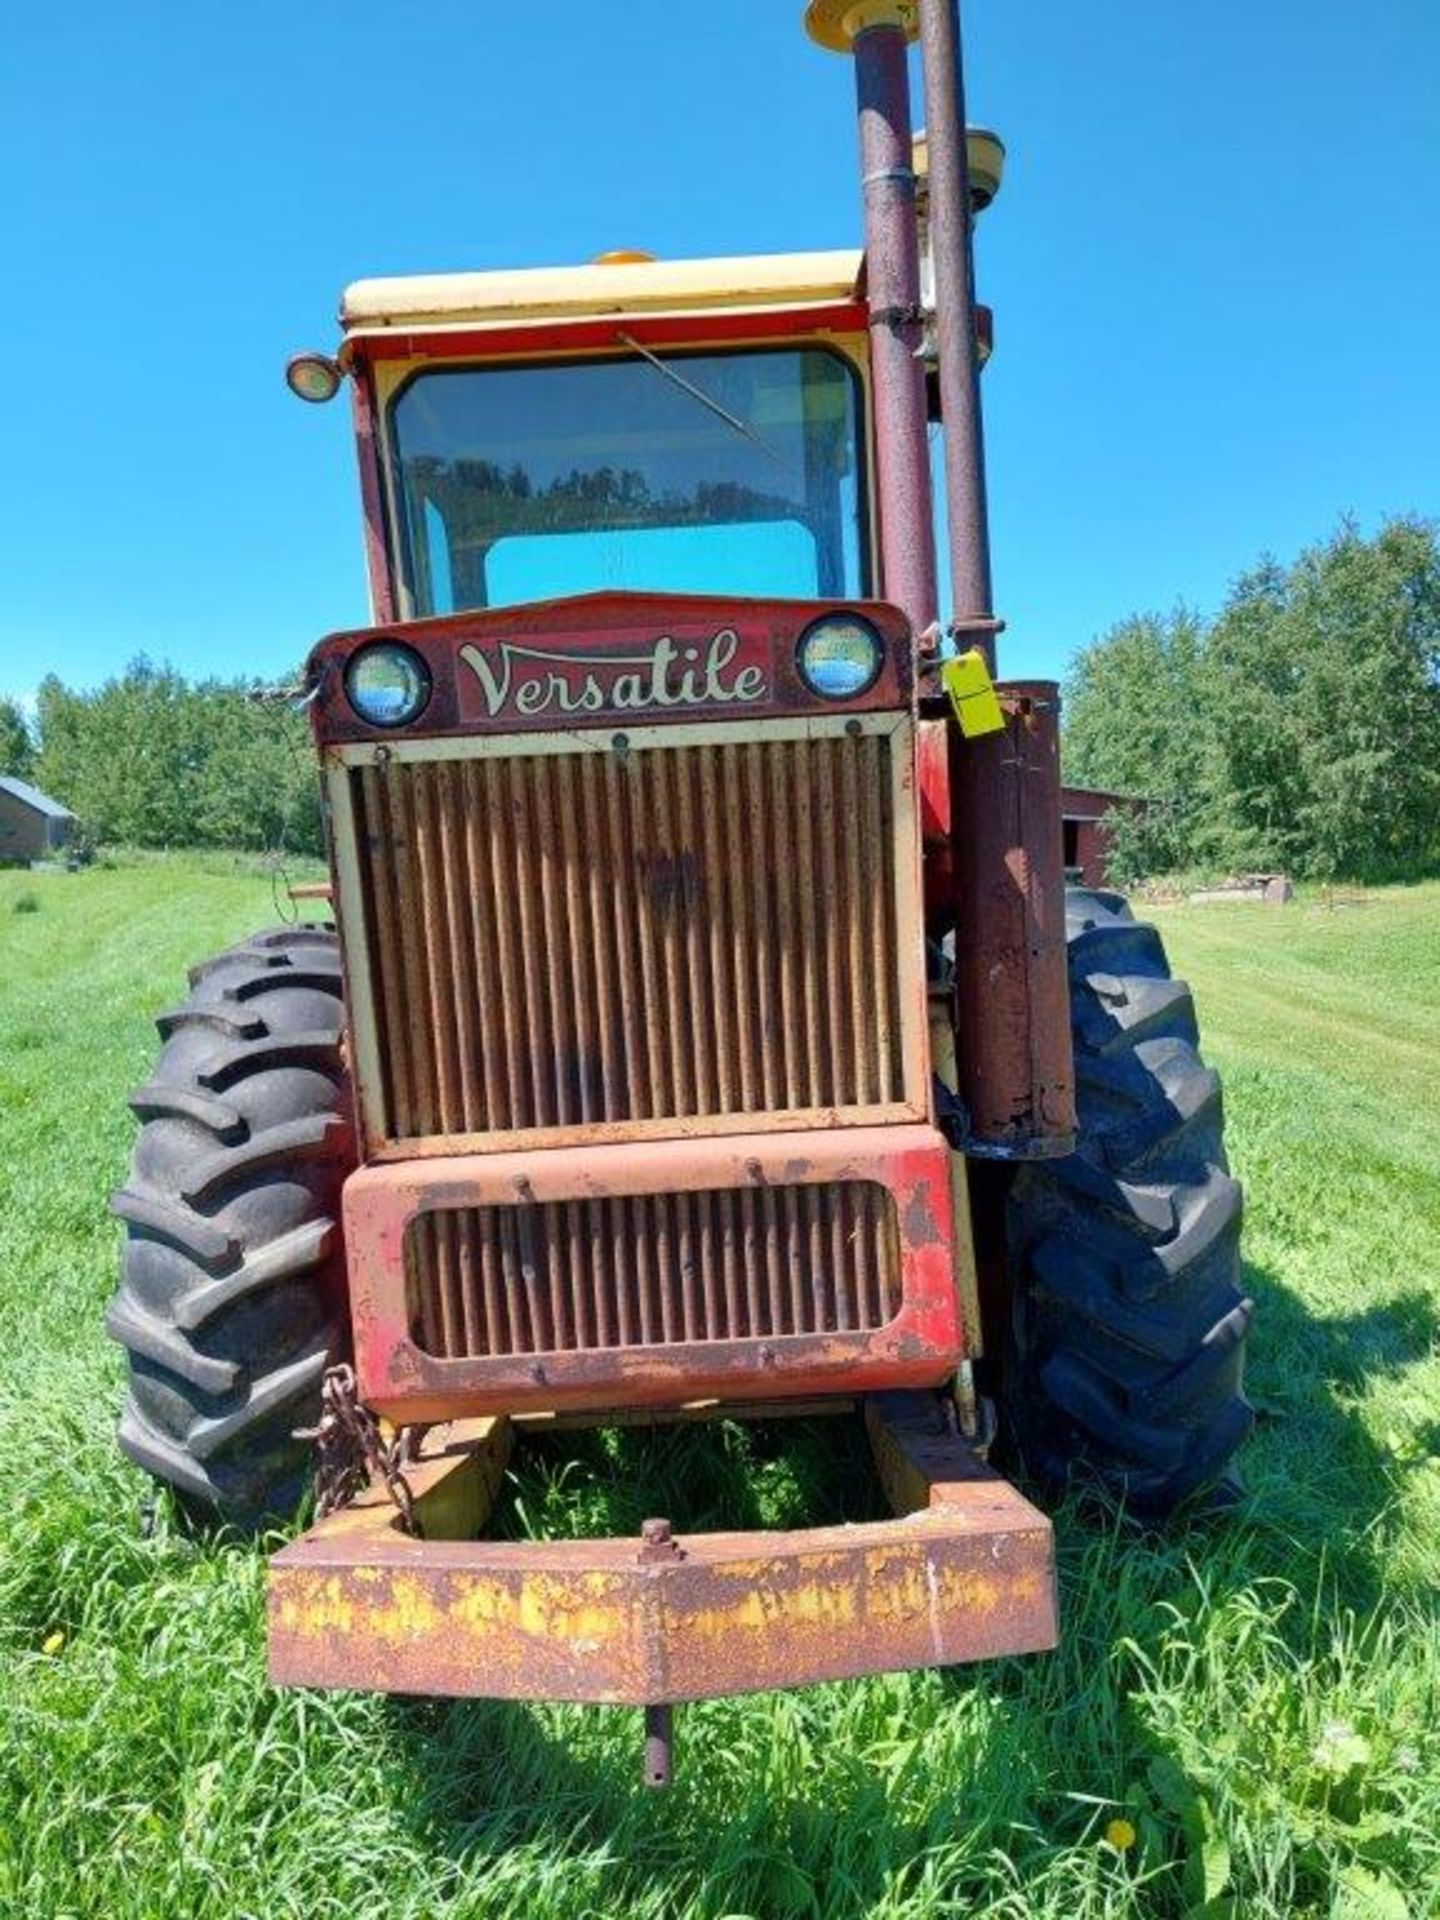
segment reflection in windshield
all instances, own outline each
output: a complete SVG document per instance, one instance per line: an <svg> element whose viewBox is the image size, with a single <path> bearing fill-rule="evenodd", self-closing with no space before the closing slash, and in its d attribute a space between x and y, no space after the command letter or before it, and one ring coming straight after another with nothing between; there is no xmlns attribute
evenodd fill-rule
<svg viewBox="0 0 1440 1920"><path fill-rule="evenodd" d="M808 529L795 520L750 523L739 540L733 526L704 524L503 537L491 547L485 571L493 603L499 605L605 589L680 593L696 591L695 581L704 580L706 592L741 595L757 593L756 579L768 582L814 579L816 546Z"/></svg>
<svg viewBox="0 0 1440 1920"><path fill-rule="evenodd" d="M666 357L706 402L644 360L426 371L409 382L391 407L412 613L422 615L605 588L859 598L868 588L857 469L856 379L848 364L827 349L805 349Z"/></svg>

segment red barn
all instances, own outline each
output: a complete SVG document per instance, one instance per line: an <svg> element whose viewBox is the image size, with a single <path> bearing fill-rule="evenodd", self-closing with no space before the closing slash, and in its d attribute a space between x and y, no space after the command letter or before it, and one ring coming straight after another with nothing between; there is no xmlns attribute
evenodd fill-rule
<svg viewBox="0 0 1440 1920"><path fill-rule="evenodd" d="M1112 812L1131 813L1143 811L1148 803L1140 797L1067 785L1062 788L1063 841L1065 866L1069 877L1087 887L1103 887L1110 884L1107 867L1110 850L1110 834L1105 825L1105 817Z"/></svg>

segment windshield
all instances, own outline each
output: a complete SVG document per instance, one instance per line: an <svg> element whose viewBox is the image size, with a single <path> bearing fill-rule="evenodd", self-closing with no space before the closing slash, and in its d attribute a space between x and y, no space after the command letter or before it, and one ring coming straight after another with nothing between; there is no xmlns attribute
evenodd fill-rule
<svg viewBox="0 0 1440 1920"><path fill-rule="evenodd" d="M407 382L390 407L391 436L410 612L416 617L603 589L841 598L864 598L870 587L862 486L859 482L858 382L852 365L826 348L673 355L578 363L426 370Z"/></svg>

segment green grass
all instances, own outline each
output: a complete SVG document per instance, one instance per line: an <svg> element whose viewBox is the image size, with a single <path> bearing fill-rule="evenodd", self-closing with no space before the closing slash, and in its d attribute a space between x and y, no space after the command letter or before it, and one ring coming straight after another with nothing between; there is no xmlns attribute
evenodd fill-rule
<svg viewBox="0 0 1440 1920"><path fill-rule="evenodd" d="M132 1134L123 1094L149 1074L153 1013L180 996L185 964L273 917L269 879L214 857L60 875L0 874L0 1849L3 1915L431 1920L446 1916L990 1916L1384 1920L1440 1914L1440 1283L1440 1098L1440 886L1375 894L1352 906L1171 908L1156 914L1199 995L1212 1057L1227 1075L1233 1157L1249 1188L1251 1284L1260 1307L1250 1379L1263 1419L1244 1461L1251 1498L1226 1524L1196 1518L1159 1539L1094 1513L1057 1514L1065 1640L1057 1656L703 1705L680 1714L680 1779L669 1797L644 1792L632 1713L270 1693L263 1682L262 1555L250 1546L189 1540L163 1505L147 1538L142 1483L111 1447L123 1365L100 1333L119 1238L103 1200L122 1175ZM510 1510L517 1527L632 1525L662 1479L668 1508L690 1525L730 1515L779 1522L859 1505L864 1474L852 1438L721 1432L592 1441L569 1469L550 1451L526 1471ZM1123 1851L1103 1838L1118 1818L1137 1836Z"/></svg>

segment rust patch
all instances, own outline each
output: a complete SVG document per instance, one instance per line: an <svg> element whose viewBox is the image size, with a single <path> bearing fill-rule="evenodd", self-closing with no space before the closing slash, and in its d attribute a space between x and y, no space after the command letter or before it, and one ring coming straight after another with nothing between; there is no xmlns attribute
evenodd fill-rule
<svg viewBox="0 0 1440 1920"><path fill-rule="evenodd" d="M688 851L675 854L658 852L637 855L637 864L645 890L652 904L662 916L687 915L696 911L704 903L705 891L701 866L695 855Z"/></svg>
<svg viewBox="0 0 1440 1920"><path fill-rule="evenodd" d="M927 1247L945 1244L946 1238L935 1216L931 1202L933 1192L926 1183L917 1183L906 1202L902 1215L902 1229L906 1242L913 1247Z"/></svg>

